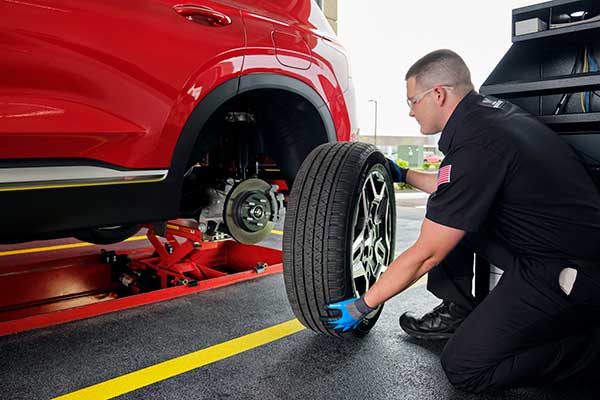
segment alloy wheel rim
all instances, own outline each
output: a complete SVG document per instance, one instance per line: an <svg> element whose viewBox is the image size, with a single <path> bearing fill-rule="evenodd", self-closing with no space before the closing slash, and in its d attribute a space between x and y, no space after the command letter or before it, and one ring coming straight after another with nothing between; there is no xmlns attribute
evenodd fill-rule
<svg viewBox="0 0 600 400"><path fill-rule="evenodd" d="M358 297L365 293L379 278L386 269L391 260L392 237L392 211L390 207L390 195L383 172L373 168L369 173L363 185L358 202L358 208L354 222L352 238L352 283L354 295Z"/></svg>

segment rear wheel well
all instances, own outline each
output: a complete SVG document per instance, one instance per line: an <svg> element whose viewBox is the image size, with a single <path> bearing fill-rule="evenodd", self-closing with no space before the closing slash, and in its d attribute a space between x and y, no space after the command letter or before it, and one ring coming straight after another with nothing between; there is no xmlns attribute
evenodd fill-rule
<svg viewBox="0 0 600 400"><path fill-rule="evenodd" d="M281 89L255 89L240 94L222 104L210 117L199 134L187 164L188 168L198 163L216 161L215 157L221 160L221 168L225 167L230 174L232 169L244 177L254 169L254 165L248 165L249 171L241 171L240 158L248 157L247 161L254 163L257 155L267 156L277 164L271 171L279 170L279 179L284 179L290 187L303 160L317 146L330 140L331 135L328 131L327 121L323 120L323 110L319 110L313 103L301 95ZM229 166L222 164L229 161Z"/></svg>

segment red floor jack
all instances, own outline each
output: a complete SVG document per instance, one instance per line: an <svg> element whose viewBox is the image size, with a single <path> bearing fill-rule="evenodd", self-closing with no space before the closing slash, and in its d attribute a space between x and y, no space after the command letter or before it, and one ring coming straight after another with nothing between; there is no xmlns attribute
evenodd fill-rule
<svg viewBox="0 0 600 400"><path fill-rule="evenodd" d="M131 272L124 272L120 275L119 279L123 285L130 288L135 293L150 290L163 289L175 286L187 285L191 287L197 286L200 281L224 277L245 271L251 274L264 272L269 264L281 264L281 255L280 251L252 245L243 245L231 240L213 242L203 241L203 236L200 230L180 222L163 224L158 226L152 225L144 226L149 229L147 236L155 251L152 256L130 258L126 255L121 258L114 253L104 253L107 261L119 265L126 264ZM167 240L162 243L159 237L163 237Z"/></svg>
<svg viewBox="0 0 600 400"><path fill-rule="evenodd" d="M270 274L282 272L282 251L255 245L244 245L232 240L214 241L204 241L202 232L185 221L178 220L167 224L146 225L148 239L154 248L119 251L103 251L93 256L73 257L28 265L0 266L0 335L71 321L173 298Z"/></svg>

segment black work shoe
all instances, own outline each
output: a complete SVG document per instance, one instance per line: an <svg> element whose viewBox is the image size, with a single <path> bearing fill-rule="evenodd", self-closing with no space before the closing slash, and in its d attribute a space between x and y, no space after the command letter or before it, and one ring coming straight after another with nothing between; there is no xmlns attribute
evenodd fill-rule
<svg viewBox="0 0 600 400"><path fill-rule="evenodd" d="M417 318L409 313L405 313L399 317L399 321L400 327L411 336L420 339L429 339L433 340L440 339L448 339L469 314L470 312L452 302L444 301L430 312L426 314L421 318Z"/></svg>

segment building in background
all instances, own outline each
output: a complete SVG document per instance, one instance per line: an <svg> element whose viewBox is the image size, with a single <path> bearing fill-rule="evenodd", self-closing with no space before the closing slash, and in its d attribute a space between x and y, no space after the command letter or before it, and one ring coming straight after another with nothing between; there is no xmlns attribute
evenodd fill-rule
<svg viewBox="0 0 600 400"><path fill-rule="evenodd" d="M338 10L337 6L338 0L315 0L318 5L323 9L325 15L331 26L336 34L338 31Z"/></svg>
<svg viewBox="0 0 600 400"><path fill-rule="evenodd" d="M378 135L376 144L373 136L359 136L359 141L364 143L375 144L385 156L393 160L401 159L407 161L411 167L422 167L426 157L434 154L441 157L442 153L439 151L437 143L440 135L418 136L383 136Z"/></svg>

